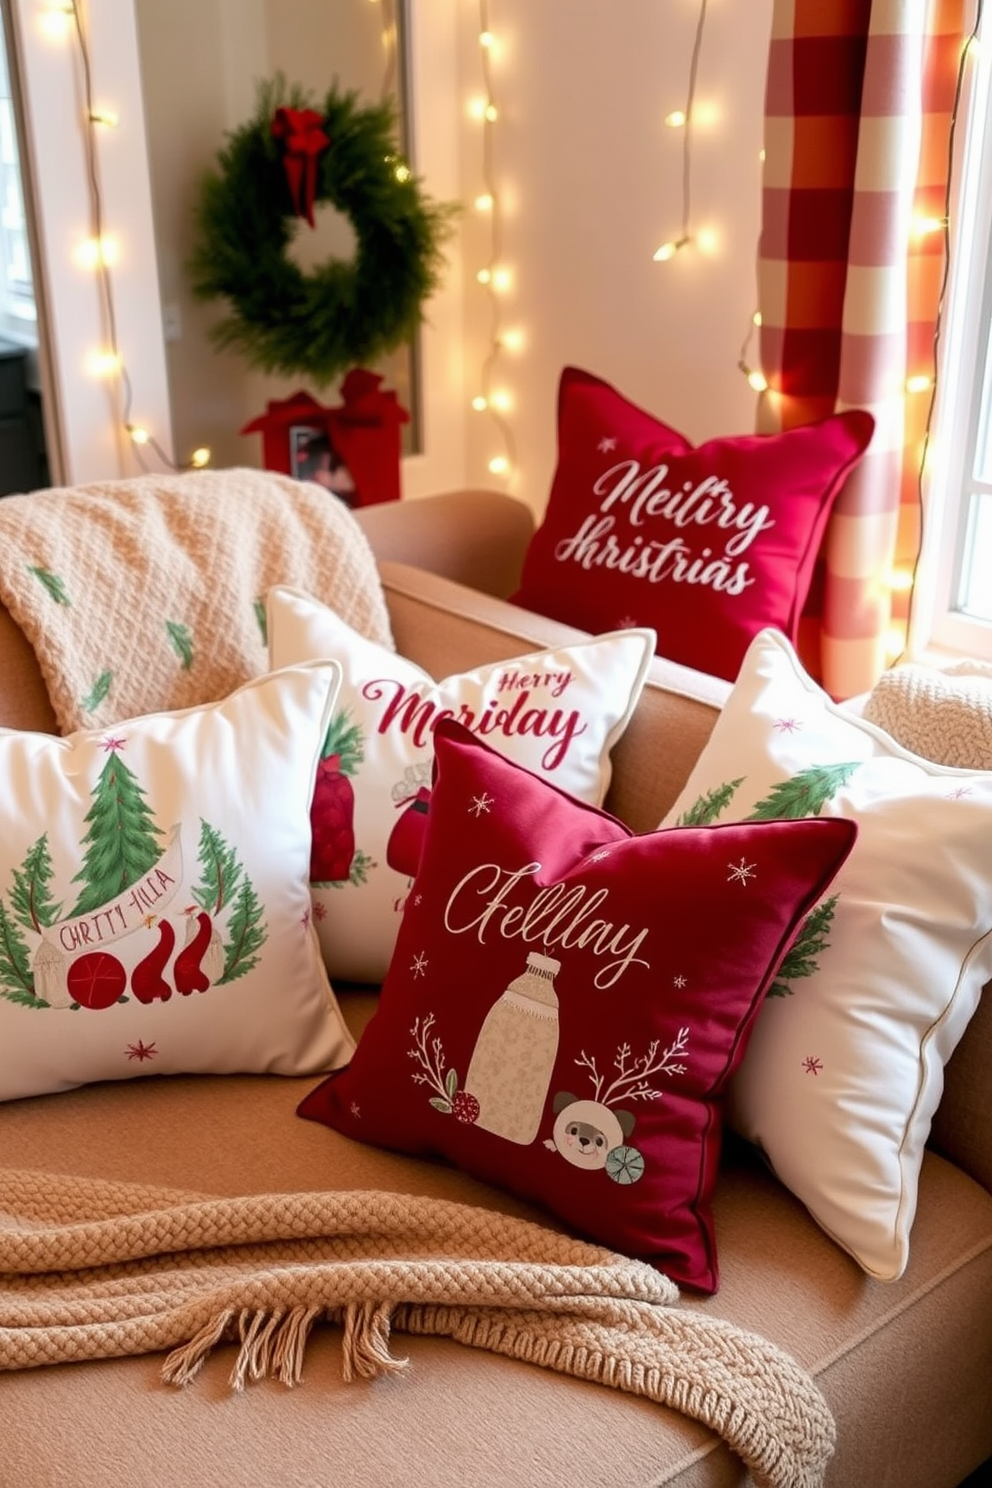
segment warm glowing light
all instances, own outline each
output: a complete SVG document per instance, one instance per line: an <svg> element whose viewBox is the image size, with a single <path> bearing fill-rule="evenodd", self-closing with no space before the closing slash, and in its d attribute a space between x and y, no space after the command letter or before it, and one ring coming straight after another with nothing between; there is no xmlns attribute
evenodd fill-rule
<svg viewBox="0 0 992 1488"><path fill-rule="evenodd" d="M916 374L907 378L905 386L908 393L918 393L927 391L933 386L932 379L928 374Z"/></svg>
<svg viewBox="0 0 992 1488"><path fill-rule="evenodd" d="M73 22L73 7L71 3L63 4L53 4L45 8L40 14L39 23L42 30L49 38L55 41L63 41L68 34Z"/></svg>
<svg viewBox="0 0 992 1488"><path fill-rule="evenodd" d="M500 346L513 353L517 353L524 348L524 332L516 327L503 332L499 339Z"/></svg>
<svg viewBox="0 0 992 1488"><path fill-rule="evenodd" d="M510 467L508 459L504 456L497 456L488 461L488 468L491 473L495 475L500 475L508 473Z"/></svg>
<svg viewBox="0 0 992 1488"><path fill-rule="evenodd" d="M937 232L943 231L947 224L947 218L928 215L920 215L913 218L913 231L916 236L924 236Z"/></svg>
<svg viewBox="0 0 992 1488"><path fill-rule="evenodd" d="M690 239L688 235L684 235L677 239L670 240L657 249L653 256L654 261L662 262L670 260L684 247L689 243Z"/></svg>
<svg viewBox="0 0 992 1488"><path fill-rule="evenodd" d="M134 444L141 446L149 444L150 436L147 430L141 426L132 424L125 425L126 431Z"/></svg>
<svg viewBox="0 0 992 1488"><path fill-rule="evenodd" d="M396 180L402 183L411 179L412 172L408 166L404 164L400 164L394 172Z"/></svg>
<svg viewBox="0 0 992 1488"><path fill-rule="evenodd" d="M498 111L495 105L491 103L485 107L483 116L487 122L492 123L496 121L498 117Z"/></svg>
<svg viewBox="0 0 992 1488"><path fill-rule="evenodd" d="M687 121L687 116L683 110L673 110L665 116L664 121L667 126L674 128L678 128L684 126Z"/></svg>
<svg viewBox="0 0 992 1488"><path fill-rule="evenodd" d="M890 578L890 589L896 593L906 593L912 590L914 583L914 577L912 569L906 568L899 568L894 570Z"/></svg>
<svg viewBox="0 0 992 1488"><path fill-rule="evenodd" d="M471 100L469 104L469 112L472 117L481 121L485 117L487 105L485 97L478 97Z"/></svg>
<svg viewBox="0 0 992 1488"><path fill-rule="evenodd" d="M89 117L91 122L111 129L118 127L120 121L119 116L115 111L107 109L105 110L95 110L90 113Z"/></svg>
<svg viewBox="0 0 992 1488"><path fill-rule="evenodd" d="M494 39L492 31L482 31L479 35L479 45L483 48L487 49L492 47Z"/></svg>
<svg viewBox="0 0 992 1488"><path fill-rule="evenodd" d="M492 210L493 204L493 198L491 194L487 193L483 193L475 198L474 205L477 211L484 212L488 212Z"/></svg>
<svg viewBox="0 0 992 1488"><path fill-rule="evenodd" d="M491 270L484 268L477 271L476 278L478 283L485 286L491 284L493 276Z"/></svg>
<svg viewBox="0 0 992 1488"><path fill-rule="evenodd" d="M109 266L117 262L119 245L115 238L106 235L99 239L91 238L80 244L75 251L74 257L81 266L87 269L95 269L101 265Z"/></svg>
<svg viewBox="0 0 992 1488"><path fill-rule="evenodd" d="M891 660L900 654L905 648L906 638L904 629L892 625L885 633L885 644L887 657Z"/></svg>
<svg viewBox="0 0 992 1488"><path fill-rule="evenodd" d="M707 255L714 255L718 250L720 245L718 233L713 228L703 228L696 235L696 241L701 252Z"/></svg>
<svg viewBox="0 0 992 1488"><path fill-rule="evenodd" d="M504 292L509 289L512 281L512 277L508 269L502 268L496 270L492 276L493 288L500 292Z"/></svg>
<svg viewBox="0 0 992 1488"><path fill-rule="evenodd" d="M759 161L763 163L766 159L766 151L763 147L759 152Z"/></svg>
<svg viewBox="0 0 992 1488"><path fill-rule="evenodd" d="M482 412L486 411L489 405L486 397L482 395L477 395L472 400L471 407L477 412Z"/></svg>
<svg viewBox="0 0 992 1488"><path fill-rule="evenodd" d="M763 373L758 369L750 369L747 374L747 380L749 385L755 392L762 393L768 390L768 383Z"/></svg>
<svg viewBox="0 0 992 1488"><path fill-rule="evenodd" d="M501 412L509 412L513 405L511 395L505 390L500 389L492 394L489 401L491 406Z"/></svg>
<svg viewBox="0 0 992 1488"><path fill-rule="evenodd" d="M759 309L753 313L752 324L756 327L760 328L762 325L762 315Z"/></svg>
<svg viewBox="0 0 992 1488"><path fill-rule="evenodd" d="M121 365L121 359L118 353L110 351L92 353L87 360L87 369L94 377L110 377L119 372Z"/></svg>
<svg viewBox="0 0 992 1488"><path fill-rule="evenodd" d="M209 465L212 457L212 451L207 447L201 447L194 450L190 457L190 466L195 469L202 469Z"/></svg>

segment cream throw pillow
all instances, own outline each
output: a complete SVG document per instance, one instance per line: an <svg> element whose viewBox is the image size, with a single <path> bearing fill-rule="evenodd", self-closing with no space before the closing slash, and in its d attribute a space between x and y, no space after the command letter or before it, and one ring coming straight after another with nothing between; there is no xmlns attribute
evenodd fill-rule
<svg viewBox="0 0 992 1488"><path fill-rule="evenodd" d="M251 682L217 704L114 723L112 727L59 737L0 729L0 1100L144 1074L254 1072L301 1074L329 1070L347 1061L354 1047L328 982L312 923L308 882L310 802L317 764L340 678L336 664L298 666Z"/></svg>
<svg viewBox="0 0 992 1488"><path fill-rule="evenodd" d="M739 821L816 815L849 817L860 827L854 850L784 964L731 1087L728 1113L731 1124L762 1148L775 1172L825 1229L875 1278L895 1280L907 1263L924 1144L943 1088L943 1069L973 1013L992 968L992 773L945 768L910 753L877 727L835 705L805 673L785 637L765 630L752 643L728 702L682 794L665 821Z"/></svg>

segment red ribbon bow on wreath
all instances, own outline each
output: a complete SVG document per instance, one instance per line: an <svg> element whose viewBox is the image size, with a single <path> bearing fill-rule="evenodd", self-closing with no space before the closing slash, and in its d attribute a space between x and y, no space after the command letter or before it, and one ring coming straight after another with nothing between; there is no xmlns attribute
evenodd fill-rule
<svg viewBox="0 0 992 1488"><path fill-rule="evenodd" d="M299 110L283 106L277 109L271 125L272 136L282 143L284 168L296 216L305 216L310 226L314 227L314 201L316 192L317 164L318 156L330 145L330 137L324 132L322 116L312 109Z"/></svg>

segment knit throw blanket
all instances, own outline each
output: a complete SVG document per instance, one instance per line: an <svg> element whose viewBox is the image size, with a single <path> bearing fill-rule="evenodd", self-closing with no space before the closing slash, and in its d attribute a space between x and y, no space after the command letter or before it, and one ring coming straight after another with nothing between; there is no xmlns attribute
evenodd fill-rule
<svg viewBox="0 0 992 1488"><path fill-rule="evenodd" d="M882 675L865 701L864 717L885 730L906 748L938 764L965 769L992 770L992 665L975 660L962 660L942 669L914 662L897 666Z"/></svg>
<svg viewBox="0 0 992 1488"><path fill-rule="evenodd" d="M239 1345L231 1381L236 1390L268 1374L290 1385L301 1380L307 1334L321 1320L342 1326L345 1378L370 1377L406 1366L392 1348L391 1331L437 1335L653 1399L697 1419L721 1435L746 1463L758 1488L813 1488L821 1483L834 1442L834 1421L817 1387L790 1357L760 1337L696 1310L681 1310L675 1286L653 1268L535 1224L457 1203L379 1192L334 1192L219 1198L35 1172L0 1170L0 1370L169 1350L162 1371L168 1384L187 1385L220 1341Z"/></svg>
<svg viewBox="0 0 992 1488"><path fill-rule="evenodd" d="M267 669L263 599L271 584L293 584L327 603L364 636L392 647L389 621L371 548L351 511L321 488L269 472L239 468L160 475L38 492L0 500L0 599L34 648L61 732L106 725L146 713L201 705L216 700Z"/></svg>

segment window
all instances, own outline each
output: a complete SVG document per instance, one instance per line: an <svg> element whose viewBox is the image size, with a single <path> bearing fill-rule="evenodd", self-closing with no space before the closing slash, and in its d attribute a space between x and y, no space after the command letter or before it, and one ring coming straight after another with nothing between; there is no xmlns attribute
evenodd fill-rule
<svg viewBox="0 0 992 1488"><path fill-rule="evenodd" d="M27 224L25 215L16 130L5 42L0 13L0 335L33 345L37 344L36 312Z"/></svg>
<svg viewBox="0 0 992 1488"><path fill-rule="evenodd" d="M971 47L956 127L955 191L950 210L951 256L948 297L944 312L938 368L938 390L928 474L923 554L914 602L913 651L952 651L992 660L992 90L990 86L992 23L983 22L984 44Z"/></svg>

